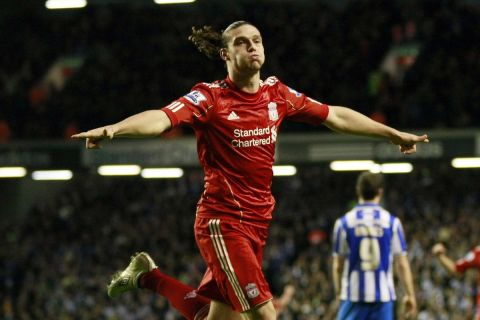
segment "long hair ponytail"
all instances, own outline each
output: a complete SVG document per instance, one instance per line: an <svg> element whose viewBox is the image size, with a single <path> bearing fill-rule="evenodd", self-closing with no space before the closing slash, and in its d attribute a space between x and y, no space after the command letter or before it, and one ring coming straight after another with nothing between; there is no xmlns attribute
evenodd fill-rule
<svg viewBox="0 0 480 320"><path fill-rule="evenodd" d="M201 53L205 54L208 58L212 59L218 57L219 51L223 47L222 34L215 30L210 26L204 26L198 29L192 26L192 34L188 38L197 48Z"/></svg>
<svg viewBox="0 0 480 320"><path fill-rule="evenodd" d="M220 32L215 30L210 26L205 26L198 28L192 27L192 34L188 38L197 48L200 52L204 54L211 59L219 57L219 53L220 49L227 47L228 39L228 32L239 27L243 25L253 25L246 21L237 21L232 23L224 30Z"/></svg>

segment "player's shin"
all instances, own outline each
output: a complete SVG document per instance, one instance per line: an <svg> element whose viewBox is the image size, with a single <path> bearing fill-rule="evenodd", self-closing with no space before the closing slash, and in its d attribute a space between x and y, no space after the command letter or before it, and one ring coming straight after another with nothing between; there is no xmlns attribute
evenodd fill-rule
<svg viewBox="0 0 480 320"><path fill-rule="evenodd" d="M195 320L202 319L202 314L206 311L208 314L208 306L211 300L196 293L195 289L171 277L164 274L157 268L149 272L143 274L139 280L139 287L151 290L165 297L175 309L179 311L183 316L190 320Z"/></svg>

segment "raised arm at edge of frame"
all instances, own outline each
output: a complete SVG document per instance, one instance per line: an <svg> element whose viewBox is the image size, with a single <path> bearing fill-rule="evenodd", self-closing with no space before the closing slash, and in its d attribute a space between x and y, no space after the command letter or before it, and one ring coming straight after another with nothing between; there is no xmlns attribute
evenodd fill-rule
<svg viewBox="0 0 480 320"><path fill-rule="evenodd" d="M421 136L404 132L398 130L373 120L366 116L350 108L339 106L330 106L330 111L324 123L327 127L334 131L342 133L368 136L388 139L392 143L399 146L401 152L408 154L416 152L416 143L421 142L429 142L428 136L425 134Z"/></svg>
<svg viewBox="0 0 480 320"><path fill-rule="evenodd" d="M452 275L453 275L458 277L462 275L457 270L455 262L451 258L446 255L446 250L445 246L441 243L436 243L432 248L432 253L439 261L442 267L446 270Z"/></svg>
<svg viewBox="0 0 480 320"><path fill-rule="evenodd" d="M95 149L100 147L100 142L106 138L112 139L115 137L123 137L140 138L157 136L170 128L171 128L171 121L163 110L149 110L131 116L117 123L100 127L73 135L72 138L79 139L86 138L86 147L90 149Z"/></svg>

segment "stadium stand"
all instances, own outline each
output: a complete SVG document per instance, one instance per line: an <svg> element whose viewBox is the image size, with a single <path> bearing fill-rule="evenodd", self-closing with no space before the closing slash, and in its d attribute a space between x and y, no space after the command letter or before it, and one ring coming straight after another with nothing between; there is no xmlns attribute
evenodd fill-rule
<svg viewBox="0 0 480 320"><path fill-rule="evenodd" d="M180 319L163 298L149 292L127 295L117 300L109 300L104 289L111 273L124 265L130 254L140 250L150 251L162 270L194 286L199 283L204 269L192 236L192 230L196 201L202 189L202 173L192 168L181 180L144 180L136 178L104 178L88 175L75 179L51 201L40 203L32 209L26 220L21 224L2 220L0 226L2 238L0 250L0 287L2 306L0 318L8 319ZM468 319L474 308L475 277L473 273L461 279L450 279L430 253L430 247L435 241L444 240L456 245L450 252L457 257L478 242L480 198L478 194L480 178L477 171L460 171L451 169L444 163L434 167L425 165L409 175L387 175L388 190L384 205L403 220L409 243L409 252L416 285L420 309L419 319ZM266 251L265 268L274 292L278 294L285 284L292 284L297 288L295 297L283 314L281 319L319 319L327 313L333 294L330 272L330 233L334 219L351 207L355 200L353 186L357 173L334 173L324 166L301 167L297 176L276 178L273 183L277 206L270 232L271 236Z"/></svg>
<svg viewBox="0 0 480 320"><path fill-rule="evenodd" d="M263 75L276 75L295 88L328 103L351 106L379 120L399 128L430 128L471 127L479 125L480 109L473 101L480 101L480 90L475 82L480 69L478 45L479 6L459 1L391 1L366 0L349 2L342 10L319 1L283 2L270 1L248 2L201 1L191 6L150 6L116 5L90 6L85 9L66 13L51 12L28 3L2 14L0 36L5 50L0 59L0 102L4 120L9 126L11 139L64 137L77 130L115 121L148 108L163 106L175 98L187 92L195 83L223 78L225 74L220 62L207 62L187 40L191 26L211 25L220 29L233 19L248 19L260 27L264 35L268 57ZM304 131L313 129L300 125L286 124L285 131ZM54 73L60 59L76 60L75 66L65 65ZM386 59L393 51L394 57L388 66Z"/></svg>

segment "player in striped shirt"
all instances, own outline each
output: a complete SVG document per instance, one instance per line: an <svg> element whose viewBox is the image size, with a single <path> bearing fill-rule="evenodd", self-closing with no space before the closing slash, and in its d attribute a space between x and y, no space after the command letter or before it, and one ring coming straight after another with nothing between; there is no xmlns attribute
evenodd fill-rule
<svg viewBox="0 0 480 320"><path fill-rule="evenodd" d="M462 258L455 261L446 255L446 250L445 246L441 243L436 243L432 248L432 252L438 259L441 265L448 271L453 275L458 276L463 275L467 270L472 269L480 270L480 245L473 248ZM480 273L477 276L477 291L476 303L475 320L480 320Z"/></svg>
<svg viewBox="0 0 480 320"><path fill-rule="evenodd" d="M386 320L394 318L394 300L396 300L393 271L394 263L399 277L404 286L406 294L404 298L406 316L412 316L416 314L416 301L410 265L407 256L407 246L401 222L398 218L392 215L379 204L383 194L384 184L382 175L368 172L364 172L357 178L356 190L359 201L355 207L336 221L333 233L333 273L334 283L337 299L340 303L337 318L341 320Z"/></svg>
<svg viewBox="0 0 480 320"><path fill-rule="evenodd" d="M398 146L401 152L408 154L416 152L416 143L429 141L427 135L419 136L397 130L379 123L349 108L326 105L288 87L275 77L261 79L260 70L265 60L263 41L259 30L249 22L237 21L228 26L221 34L207 27L193 31L191 38L201 52L213 57L220 57L227 67L227 78L210 83L200 83L194 86L191 91L160 110L148 110L132 116L122 121L75 135L74 138L86 138L86 147L93 149L98 148L104 138L140 136L155 137L176 126L187 125L194 129L197 142L197 152L205 174L204 192L198 202L194 231L197 245L207 266L206 272L198 288L192 288L184 285L160 272L148 254L142 253L135 256L128 267L113 278L108 290L110 297L141 287L152 290L164 296L188 319L200 319L204 311L208 310L208 319L221 320L241 319L240 314L253 319L268 320L276 319L276 312L269 286L262 271L263 252L268 236L268 229L275 203L271 190L272 172L277 135L284 120L304 122L314 125L324 124L334 131L383 138ZM210 308L204 307L211 302Z"/></svg>

